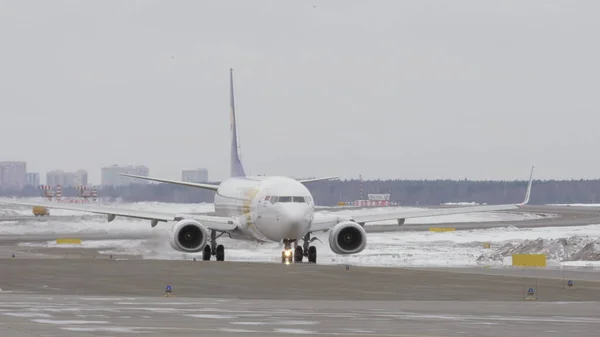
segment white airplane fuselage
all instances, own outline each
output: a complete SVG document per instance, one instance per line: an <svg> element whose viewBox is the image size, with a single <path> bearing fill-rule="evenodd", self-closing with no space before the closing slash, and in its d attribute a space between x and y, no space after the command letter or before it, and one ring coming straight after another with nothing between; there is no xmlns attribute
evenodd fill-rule
<svg viewBox="0 0 600 337"><path fill-rule="evenodd" d="M268 242L280 242L284 240L295 240L303 238L309 230L314 217L314 201L310 192L303 184L291 178L275 176L268 177L260 176L256 177L235 177L223 181L216 192L214 200L215 212L217 216L238 217L240 225L239 230L250 239Z"/></svg>

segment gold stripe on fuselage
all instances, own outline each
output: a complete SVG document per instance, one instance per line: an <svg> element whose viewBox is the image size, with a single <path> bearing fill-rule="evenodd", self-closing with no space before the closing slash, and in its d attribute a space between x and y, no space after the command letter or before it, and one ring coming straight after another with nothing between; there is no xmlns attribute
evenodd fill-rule
<svg viewBox="0 0 600 337"><path fill-rule="evenodd" d="M254 198L258 192L258 188L252 188L245 191L245 197L242 206L242 213L245 214L249 214L250 212L251 205Z"/></svg>
<svg viewBox="0 0 600 337"><path fill-rule="evenodd" d="M254 223L251 211L251 206L255 196L259 192L258 188L251 188L246 190L244 194L245 194L244 200L242 206L242 212L246 219L247 229L253 233L256 237L263 237L262 233L259 232Z"/></svg>

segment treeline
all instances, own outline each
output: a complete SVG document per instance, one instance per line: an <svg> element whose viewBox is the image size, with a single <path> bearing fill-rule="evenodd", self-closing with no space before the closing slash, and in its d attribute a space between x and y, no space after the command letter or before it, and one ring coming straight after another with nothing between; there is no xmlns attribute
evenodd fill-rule
<svg viewBox="0 0 600 337"><path fill-rule="evenodd" d="M493 204L522 202L528 182L522 181L412 180L377 180L362 182L363 198L366 199L368 193L391 193L391 200L404 205L438 205L442 203L463 202L473 202ZM214 192L206 190L168 184L152 184L150 185L133 185L115 188L111 187L98 189L99 198L114 200L119 199L126 202L153 201L179 203L213 202ZM597 203L596 196L600 194L600 180L572 180L566 181L550 180L544 181L536 180L534 184L530 204L567 203ZM359 180L342 180L306 183L306 185L313 195L318 205L329 206L334 205L341 201L353 201L361 198L361 184ZM31 187L20 191L0 190L0 196L34 197L43 195L41 190ZM63 188L63 195L67 197L77 196L78 192L75 188Z"/></svg>

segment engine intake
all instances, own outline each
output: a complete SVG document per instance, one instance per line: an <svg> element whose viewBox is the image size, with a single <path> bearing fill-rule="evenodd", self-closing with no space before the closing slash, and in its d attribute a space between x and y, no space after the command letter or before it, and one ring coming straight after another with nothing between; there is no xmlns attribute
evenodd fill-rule
<svg viewBox="0 0 600 337"><path fill-rule="evenodd" d="M362 226L361 226L355 222L349 221L343 222L336 225L330 230L329 241L330 247L333 252L337 254L355 254L360 252L365 249L367 241L367 236L365 231Z"/></svg>
<svg viewBox="0 0 600 337"><path fill-rule="evenodd" d="M170 243L171 247L178 251L192 253L199 252L203 250L207 243L209 234L206 228L201 225L197 220L182 220L174 224L171 230L170 237Z"/></svg>

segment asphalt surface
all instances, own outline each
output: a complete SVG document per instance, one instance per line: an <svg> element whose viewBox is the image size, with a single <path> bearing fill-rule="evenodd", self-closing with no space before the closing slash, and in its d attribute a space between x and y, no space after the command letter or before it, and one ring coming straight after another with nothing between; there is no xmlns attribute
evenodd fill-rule
<svg viewBox="0 0 600 337"><path fill-rule="evenodd" d="M90 259L45 259L0 259L0 336L128 336L139 333L155 336L286 336L292 334L356 336L535 336L559 335L596 336L600 328L600 313L596 308L600 299L600 282L576 281L571 289L560 279L479 274L475 269L469 273L399 268L346 267L305 264L291 264L130 260ZM526 300L526 290L533 287L538 299ZM166 285L172 286L171 297L164 297ZM548 270L548 276L558 271Z"/></svg>
<svg viewBox="0 0 600 337"><path fill-rule="evenodd" d="M596 336L600 328L600 317L595 303L574 303L550 304L539 302L411 302L331 301L306 300L284 301L220 299L216 298L193 299L179 297L112 297L52 296L0 294L0 335L10 337L51 336L55 337L88 336L130 336L134 335L191 337L196 336L282 336L299 335L322 336L398 336L409 337L476 336L508 337L517 336Z"/></svg>

